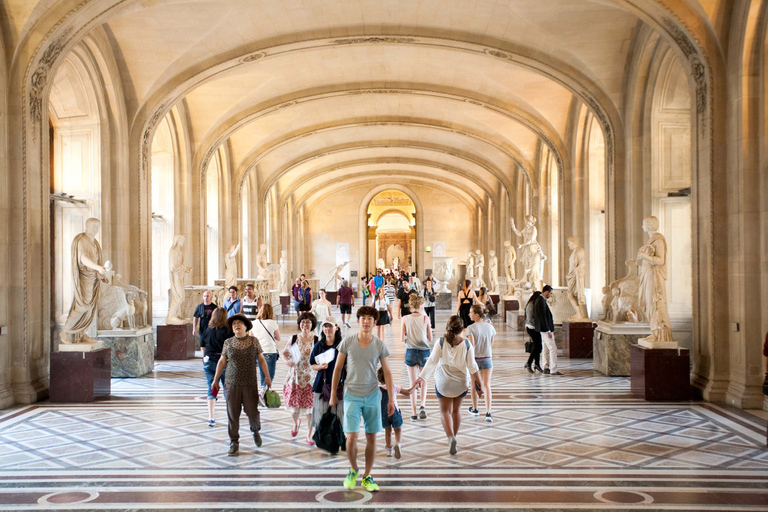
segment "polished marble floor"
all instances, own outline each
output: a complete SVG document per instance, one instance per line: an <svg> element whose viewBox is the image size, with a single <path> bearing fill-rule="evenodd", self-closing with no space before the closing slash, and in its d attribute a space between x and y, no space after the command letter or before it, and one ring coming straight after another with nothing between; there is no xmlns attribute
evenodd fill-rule
<svg viewBox="0 0 768 512"><path fill-rule="evenodd" d="M247 433L247 422L242 421L241 453L236 457L227 456L226 418L223 404L217 404L217 427L209 428L206 423L204 380L200 359L157 363L154 372L140 379L113 379L111 399L89 404L39 404L0 411L0 510L281 510L358 509L362 510L437 509L466 510L768 510L768 451L766 447L766 421L747 412L705 402L653 403L635 399L629 392L629 378L608 378L592 370L591 360L560 359L563 376L532 375L524 370L523 336L496 321L498 334L494 347L494 423L465 413L459 437L459 454L451 456L439 421L435 396L428 396L428 419L403 425L402 459L386 458L381 438L374 475L382 489L377 493L344 490L341 483L348 467L345 455L331 456L290 435L291 419L284 410L262 410L264 446L256 450ZM409 384L403 361L404 350L389 330L388 337L395 380L403 386ZM292 318L280 325L284 334L296 331ZM282 382L287 367L278 363L277 382ZM438 314L438 334L448 315ZM407 419L407 402L400 400Z"/></svg>

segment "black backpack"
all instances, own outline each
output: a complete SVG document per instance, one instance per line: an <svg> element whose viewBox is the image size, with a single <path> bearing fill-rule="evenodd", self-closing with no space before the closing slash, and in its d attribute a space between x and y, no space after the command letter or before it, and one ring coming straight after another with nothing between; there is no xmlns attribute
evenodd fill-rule
<svg viewBox="0 0 768 512"><path fill-rule="evenodd" d="M346 438L344 434L341 422L335 412L335 407L330 407L322 416L313 437L317 447L326 451L332 454L337 454L340 449L345 450Z"/></svg>

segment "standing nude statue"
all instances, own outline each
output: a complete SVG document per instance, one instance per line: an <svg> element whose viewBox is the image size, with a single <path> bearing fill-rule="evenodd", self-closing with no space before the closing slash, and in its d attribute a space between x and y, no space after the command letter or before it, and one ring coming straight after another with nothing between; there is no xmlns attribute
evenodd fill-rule
<svg viewBox="0 0 768 512"><path fill-rule="evenodd" d="M471 251L469 251L467 259L465 263L466 265L466 272L465 279L471 279L475 277L475 264L474 253Z"/></svg>
<svg viewBox="0 0 768 512"><path fill-rule="evenodd" d="M490 250L489 253L488 263L489 267L489 293L498 293L498 258L497 258L494 250Z"/></svg>
<svg viewBox="0 0 768 512"><path fill-rule="evenodd" d="M568 247L572 250L569 260L569 270L566 277L567 285L567 294L569 300L576 310L575 314L568 319L571 321L583 321L589 318L586 305L585 288L586 256L585 249L579 245L579 238L575 236L568 238Z"/></svg>
<svg viewBox="0 0 768 512"><path fill-rule="evenodd" d="M236 256L240 247L239 243L232 246L225 256L225 288L228 288L232 286L237 286L237 263Z"/></svg>
<svg viewBox="0 0 768 512"><path fill-rule="evenodd" d="M288 282L288 272L287 253L286 249L281 251L280 266L280 279L279 288L281 295L289 295Z"/></svg>
<svg viewBox="0 0 768 512"><path fill-rule="evenodd" d="M515 262L516 264L517 256L516 249L510 241L504 241L505 253L505 257L504 266L507 283L510 290L512 281L516 279Z"/></svg>
<svg viewBox="0 0 768 512"><path fill-rule="evenodd" d="M259 279L263 279L267 278L268 267L269 265L267 251L267 244L261 244L259 252L256 257L257 277Z"/></svg>
<svg viewBox="0 0 768 512"><path fill-rule="evenodd" d="M333 276L324 284L323 289L329 290L328 285L333 283L333 290L339 289L337 287L337 281L342 281L344 278L340 274L344 267L348 265L351 261L347 261L337 266L328 273Z"/></svg>
<svg viewBox="0 0 768 512"><path fill-rule="evenodd" d="M171 282L168 314L166 320L166 325L181 325L190 323L190 319L183 318L181 310L185 295L185 275L191 271L191 267L185 266L184 261L184 250L185 236L178 235L174 239L174 241L169 253L170 284Z"/></svg>
<svg viewBox="0 0 768 512"><path fill-rule="evenodd" d="M523 242L518 246L521 250L524 273L521 279L530 284L532 291L542 290L542 279L543 263L546 259L537 240L536 218L532 215L526 215L526 225L521 232L516 227L514 218L511 218L511 226L513 231L517 236L522 238Z"/></svg>
<svg viewBox="0 0 768 512"><path fill-rule="evenodd" d="M485 259L479 248L475 252L475 276L477 279L477 288L484 287L486 284L484 280L484 273Z"/></svg>

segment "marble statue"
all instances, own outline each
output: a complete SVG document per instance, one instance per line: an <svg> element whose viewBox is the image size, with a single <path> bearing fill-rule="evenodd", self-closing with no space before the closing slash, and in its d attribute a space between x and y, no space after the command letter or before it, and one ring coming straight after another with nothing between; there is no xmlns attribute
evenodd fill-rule
<svg viewBox="0 0 768 512"><path fill-rule="evenodd" d="M660 342L674 343L671 330L671 323L668 311L668 304L666 296L667 265L666 260L667 247L665 237L659 231L659 221L654 215L643 219L643 230L649 237L647 243L638 249L637 258L640 268L639 305L644 312L650 325L651 334L643 340L650 343Z"/></svg>
<svg viewBox="0 0 768 512"><path fill-rule="evenodd" d="M521 232L516 227L514 218L511 218L511 226L514 233L519 237L523 239L523 243L518 246L521 250L521 259L524 270L519 282L528 282L532 291L540 291L542 287L543 264L546 258L537 239L536 218L532 215L526 215L526 225Z"/></svg>
<svg viewBox="0 0 768 512"><path fill-rule="evenodd" d="M498 259L496 255L494 250L490 250L489 253L488 263L489 269L489 293L498 293L499 284L498 281Z"/></svg>
<svg viewBox="0 0 768 512"><path fill-rule="evenodd" d="M74 287L74 296L66 322L60 333L60 341L65 344L88 343L97 343L97 341L87 335L86 331L92 324L96 316L100 292L101 283L106 281L106 270L102 265L102 253L100 245L95 238L99 231L101 224L99 220L94 218L88 218L86 222L86 231L77 235L73 241L71 250Z"/></svg>
<svg viewBox="0 0 768 512"><path fill-rule="evenodd" d="M287 251L282 249L280 260L280 274L279 289L281 295L289 295L290 292L288 284L288 272Z"/></svg>
<svg viewBox="0 0 768 512"><path fill-rule="evenodd" d="M278 297L280 292L280 275L282 270L280 264L274 263L268 265L267 270L267 275L268 287L269 291L274 291L278 293Z"/></svg>
<svg viewBox="0 0 768 512"><path fill-rule="evenodd" d="M225 288L229 289L230 286L237 286L237 275L238 273L236 256L240 247L239 243L232 246L225 256Z"/></svg>
<svg viewBox="0 0 768 512"><path fill-rule="evenodd" d="M106 281L102 283L98 305L98 315L97 326L99 330L117 330L127 328L131 330L141 329L148 325L147 315L148 307L148 293L134 286L124 283L121 275L114 272L111 261L106 261L104 265L105 269Z"/></svg>
<svg viewBox="0 0 768 512"><path fill-rule="evenodd" d="M166 325L180 325L191 323L191 319L183 317L181 309L185 295L185 275L191 271L191 267L185 266L184 261L184 250L185 236L177 235L170 250L169 257L170 278L171 286L169 292L169 309L166 321Z"/></svg>
<svg viewBox="0 0 768 512"><path fill-rule="evenodd" d="M477 288L483 287L487 286L484 280L484 275L485 259L479 248L475 252L475 276L477 280Z"/></svg>
<svg viewBox="0 0 768 512"><path fill-rule="evenodd" d="M267 251L267 244L260 244L260 249L256 257L257 279L266 279L269 265Z"/></svg>
<svg viewBox="0 0 768 512"><path fill-rule="evenodd" d="M612 305L613 299L612 291L610 286L604 286L602 289L603 296L602 301L603 316L599 319L606 322L610 322L614 321L614 310Z"/></svg>
<svg viewBox="0 0 768 512"><path fill-rule="evenodd" d="M472 279L476 276L474 275L475 269L475 262L474 253L471 251L469 251L467 259L464 263L465 263L466 269L465 275L465 279Z"/></svg>
<svg viewBox="0 0 768 512"><path fill-rule="evenodd" d="M588 314L586 305L585 286L586 260L586 253L584 248L580 246L578 237L573 236L568 238L568 247L572 250L569 260L569 269L566 277L568 298L573 306L577 313L569 318L570 321L583 321L588 320Z"/></svg>
<svg viewBox="0 0 768 512"><path fill-rule="evenodd" d="M434 267L433 272L433 288L436 293L450 293L450 290L448 286L449 281L453 275L453 265L454 257L433 257L433 263Z"/></svg>
<svg viewBox="0 0 768 512"><path fill-rule="evenodd" d="M392 266L393 270L398 270L400 265L400 260L399 256L395 256L393 260L393 264Z"/></svg>
<svg viewBox="0 0 768 512"><path fill-rule="evenodd" d="M382 269L382 271L385 267L385 263L384 259L380 258L378 258L377 261L377 269Z"/></svg>
<svg viewBox="0 0 768 512"><path fill-rule="evenodd" d="M622 322L637 323L643 319L643 315L638 309L638 296L640 283L637 274L637 264L635 260L626 260L625 263L628 270L626 276L614 281L608 286L603 288L604 298L603 297L604 316L602 320L615 323Z"/></svg>
<svg viewBox="0 0 768 512"><path fill-rule="evenodd" d="M337 266L328 273L331 274L331 277L325 284L322 288L328 290L329 284L333 283L333 290L338 290L337 281L343 281L344 279L340 274L343 269L351 262L349 261L345 261Z"/></svg>
<svg viewBox="0 0 768 512"><path fill-rule="evenodd" d="M504 241L505 253L505 257L504 266L507 283L510 283L517 278L516 277L515 265L517 258L517 254L514 245L509 241Z"/></svg>

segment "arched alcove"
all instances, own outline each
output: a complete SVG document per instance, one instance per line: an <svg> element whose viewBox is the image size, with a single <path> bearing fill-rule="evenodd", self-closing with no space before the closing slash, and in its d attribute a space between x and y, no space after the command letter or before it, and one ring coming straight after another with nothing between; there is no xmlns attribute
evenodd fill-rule
<svg viewBox="0 0 768 512"><path fill-rule="evenodd" d="M167 315L170 283L169 264L168 254L173 241L175 220L175 158L174 139L170 118L168 113L159 125L155 133L152 145L152 164L151 177L152 199L152 296L153 317L163 317Z"/></svg>
<svg viewBox="0 0 768 512"><path fill-rule="evenodd" d="M211 158L205 177L205 211L206 215L205 219L206 233L206 284L213 285L215 280L220 278L219 265L219 240L220 234L219 211L221 166L220 155L218 150L213 158Z"/></svg>
<svg viewBox="0 0 768 512"><path fill-rule="evenodd" d="M417 244L416 235L420 227L416 221L416 206L410 195L398 189L388 188L377 193L367 200L365 221L360 223L367 228L366 243L365 262L364 273L374 273L377 268L396 268L400 270L407 270L420 271L416 263Z"/></svg>

